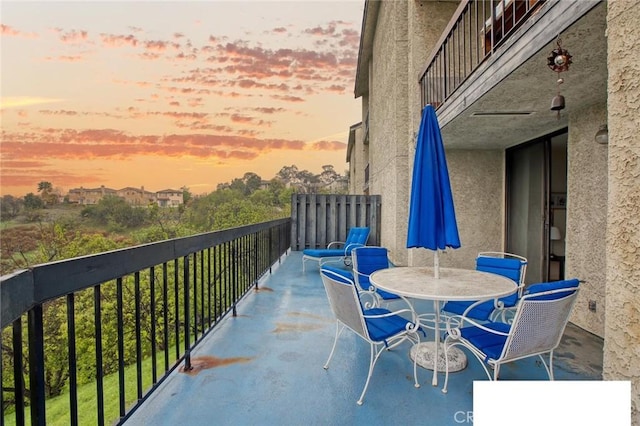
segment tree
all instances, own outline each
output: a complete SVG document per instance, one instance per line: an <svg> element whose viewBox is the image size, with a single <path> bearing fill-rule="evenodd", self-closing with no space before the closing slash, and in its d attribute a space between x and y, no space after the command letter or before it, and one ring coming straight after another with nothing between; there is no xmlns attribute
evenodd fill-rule
<svg viewBox="0 0 640 426"><path fill-rule="evenodd" d="M255 173L251 172L244 173L243 180L245 187L245 195L249 195L261 188L262 178Z"/></svg>
<svg viewBox="0 0 640 426"><path fill-rule="evenodd" d="M189 203L189 201L194 197L187 186L183 186L181 189L183 194L183 204L185 205Z"/></svg>
<svg viewBox="0 0 640 426"><path fill-rule="evenodd" d="M19 214L21 209L23 205L23 200L15 197L11 195L4 195L0 202L0 220L8 220L14 218Z"/></svg>
<svg viewBox="0 0 640 426"><path fill-rule="evenodd" d="M43 202L45 206L48 205L52 205L57 204L58 196L53 191L53 187L51 182L45 181L41 181L38 185L38 191Z"/></svg>
<svg viewBox="0 0 640 426"><path fill-rule="evenodd" d="M36 190L40 193L51 193L53 189L53 187L51 183L46 181L42 181L38 184L38 189Z"/></svg>
<svg viewBox="0 0 640 426"><path fill-rule="evenodd" d="M36 210L44 208L44 203L41 197L36 195L32 193L28 193L24 198L24 205L26 209L31 210Z"/></svg>

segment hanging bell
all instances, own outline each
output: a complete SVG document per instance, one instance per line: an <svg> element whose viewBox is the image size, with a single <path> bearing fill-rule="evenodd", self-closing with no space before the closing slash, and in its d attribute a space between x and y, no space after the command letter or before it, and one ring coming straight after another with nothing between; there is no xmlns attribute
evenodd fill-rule
<svg viewBox="0 0 640 426"><path fill-rule="evenodd" d="M556 95L552 100L550 109L553 111L559 111L565 108L565 100L564 96L560 95Z"/></svg>

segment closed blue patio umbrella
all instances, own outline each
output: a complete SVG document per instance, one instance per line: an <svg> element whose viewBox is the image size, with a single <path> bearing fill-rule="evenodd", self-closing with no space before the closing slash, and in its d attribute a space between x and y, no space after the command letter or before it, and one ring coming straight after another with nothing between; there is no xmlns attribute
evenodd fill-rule
<svg viewBox="0 0 640 426"><path fill-rule="evenodd" d="M443 250L447 247L460 248L460 243L445 153L440 129L434 108L428 104L423 111L422 119L417 139L412 181L408 226L407 248L423 247L434 251L434 269L435 277L439 279L439 261L438 250Z"/></svg>

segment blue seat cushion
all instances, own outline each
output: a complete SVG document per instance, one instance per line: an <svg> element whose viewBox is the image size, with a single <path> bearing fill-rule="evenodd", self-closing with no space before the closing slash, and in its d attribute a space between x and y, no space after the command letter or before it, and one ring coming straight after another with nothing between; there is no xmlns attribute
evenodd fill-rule
<svg viewBox="0 0 640 426"><path fill-rule="evenodd" d="M467 314L468 317L482 321L487 321L494 310L494 300L489 300L478 305L469 312ZM463 315L466 310L475 302L471 301L454 301L445 303L443 309L444 311L459 315Z"/></svg>
<svg viewBox="0 0 640 426"><path fill-rule="evenodd" d="M354 278L352 272L349 270L344 269L337 267L336 267L329 265L323 265L321 269L321 270L325 270L330 271L336 274L346 278L351 282L353 282ZM342 281L343 283L346 281Z"/></svg>
<svg viewBox="0 0 640 426"><path fill-rule="evenodd" d="M345 249L304 249L303 252L304 255L317 258L330 257L337 257L345 255Z"/></svg>
<svg viewBox="0 0 640 426"><path fill-rule="evenodd" d="M366 323L370 338L374 341L379 342L384 341L406 329L406 325L410 322L406 319L398 315L392 315L392 316L380 318L365 318ZM364 315L381 315L390 313L389 310L382 308L374 308L370 309L364 310Z"/></svg>
<svg viewBox="0 0 640 426"><path fill-rule="evenodd" d="M384 300L392 300L401 298L398 295L376 288L376 293Z"/></svg>
<svg viewBox="0 0 640 426"><path fill-rule="evenodd" d="M521 260L508 258L501 258L480 256L476 260L476 270L501 275L511 279L515 282L518 283L520 279L521 270L524 264Z"/></svg>
<svg viewBox="0 0 640 426"><path fill-rule="evenodd" d="M507 337L508 336L498 335L474 326L461 328L460 330L462 337L468 341L485 354L485 361L488 359L498 359L502 353ZM510 329L510 325L504 323L497 322L486 324L485 327L499 332L508 333Z"/></svg>
<svg viewBox="0 0 640 426"><path fill-rule="evenodd" d="M579 287L579 279L572 279L540 283L533 284L527 287L525 294L531 294L539 293L566 288ZM565 291L567 292L562 292L530 298L529 300L553 300L562 298L573 293L573 291Z"/></svg>

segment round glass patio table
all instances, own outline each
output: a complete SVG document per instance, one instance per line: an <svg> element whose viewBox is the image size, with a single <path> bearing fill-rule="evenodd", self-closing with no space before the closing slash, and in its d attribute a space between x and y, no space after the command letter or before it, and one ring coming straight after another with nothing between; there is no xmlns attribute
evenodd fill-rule
<svg viewBox="0 0 640 426"><path fill-rule="evenodd" d="M370 282L377 288L406 297L415 299L430 300L434 302L435 317L434 322L435 335L434 342L423 342L412 349L410 354L429 361L433 360L433 365L417 362L420 366L434 370L432 382L433 386L437 386L437 372L445 370L445 362L442 348L439 342L440 326L440 304L444 301L475 301L497 299L517 292L517 287L513 281L500 275L474 270L451 268L439 268L439 278L434 278L434 267L393 267L374 272L370 277ZM450 348L458 352L450 352L449 357L463 363L457 370L450 367L450 371L456 371L466 366L466 358L463 352L457 348Z"/></svg>

